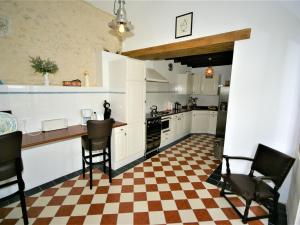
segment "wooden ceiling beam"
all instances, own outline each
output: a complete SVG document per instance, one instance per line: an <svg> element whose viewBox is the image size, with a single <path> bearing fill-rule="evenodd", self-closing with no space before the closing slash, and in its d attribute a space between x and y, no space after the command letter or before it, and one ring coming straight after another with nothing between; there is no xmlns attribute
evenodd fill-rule
<svg viewBox="0 0 300 225"><path fill-rule="evenodd" d="M249 39L250 37L251 31L250 27L245 29L239 30L200 38L179 42L172 43L163 45L124 52L122 54L133 58L145 60L154 60L180 57L192 55L207 54L211 53L228 51L233 50L234 42L240 40Z"/></svg>

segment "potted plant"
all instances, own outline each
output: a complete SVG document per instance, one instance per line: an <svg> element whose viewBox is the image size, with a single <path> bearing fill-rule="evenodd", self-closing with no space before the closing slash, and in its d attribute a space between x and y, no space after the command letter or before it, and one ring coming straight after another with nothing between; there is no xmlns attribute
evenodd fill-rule
<svg viewBox="0 0 300 225"><path fill-rule="evenodd" d="M35 69L35 72L41 73L44 77L44 85L48 86L49 84L49 80L48 75L49 73L52 74L56 73L58 71L58 67L55 62L50 60L51 59L46 59L44 60L39 57L41 56L36 56L38 57L30 57L31 67Z"/></svg>

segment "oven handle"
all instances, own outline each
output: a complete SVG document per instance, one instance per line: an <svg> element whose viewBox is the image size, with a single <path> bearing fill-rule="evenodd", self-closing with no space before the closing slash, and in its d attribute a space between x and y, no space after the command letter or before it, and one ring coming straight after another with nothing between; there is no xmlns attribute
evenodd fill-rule
<svg viewBox="0 0 300 225"><path fill-rule="evenodd" d="M162 133L165 133L170 131L170 129L166 129L168 130L163 130Z"/></svg>
<svg viewBox="0 0 300 225"><path fill-rule="evenodd" d="M162 118L161 121L171 120L171 117L164 117L166 118Z"/></svg>

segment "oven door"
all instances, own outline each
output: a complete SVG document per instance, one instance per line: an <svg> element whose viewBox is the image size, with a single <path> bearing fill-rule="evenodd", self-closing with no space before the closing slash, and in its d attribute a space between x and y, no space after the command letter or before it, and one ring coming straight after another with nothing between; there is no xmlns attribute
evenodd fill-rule
<svg viewBox="0 0 300 225"><path fill-rule="evenodd" d="M161 121L161 127L162 133L170 131L170 129L171 117L163 117Z"/></svg>

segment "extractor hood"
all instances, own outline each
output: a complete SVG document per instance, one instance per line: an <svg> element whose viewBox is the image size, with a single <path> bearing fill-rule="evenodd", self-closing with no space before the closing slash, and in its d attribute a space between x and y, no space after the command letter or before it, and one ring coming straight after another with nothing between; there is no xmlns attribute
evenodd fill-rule
<svg viewBox="0 0 300 225"><path fill-rule="evenodd" d="M168 83L169 81L157 71L154 69L150 68L146 68L146 81L149 82L155 82Z"/></svg>

